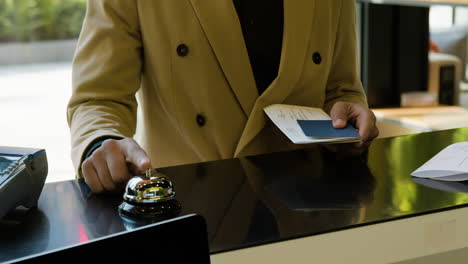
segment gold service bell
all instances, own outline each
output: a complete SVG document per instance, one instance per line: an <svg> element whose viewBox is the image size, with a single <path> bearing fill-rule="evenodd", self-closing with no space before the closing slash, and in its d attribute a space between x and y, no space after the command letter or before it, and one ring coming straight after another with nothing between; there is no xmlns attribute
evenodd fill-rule
<svg viewBox="0 0 468 264"><path fill-rule="evenodd" d="M127 183L123 197L124 201L120 204L119 209L120 214L127 217L151 219L162 219L175 216L180 212L181 206L179 202L175 198L175 192L171 181L163 174L158 172L154 173L152 169L150 168L146 170L146 175L141 175L131 178Z"/></svg>

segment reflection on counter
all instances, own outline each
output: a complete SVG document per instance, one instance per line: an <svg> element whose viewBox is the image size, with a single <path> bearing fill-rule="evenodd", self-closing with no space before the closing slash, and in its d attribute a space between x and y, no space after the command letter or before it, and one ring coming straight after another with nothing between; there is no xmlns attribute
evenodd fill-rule
<svg viewBox="0 0 468 264"><path fill-rule="evenodd" d="M250 245L283 239L340 228L360 222L365 214L365 205L372 201L373 192L376 183L367 166L366 154L356 150L352 144L348 144L348 156L343 152L345 145L311 146L307 149L290 152L282 152L219 162L184 166L162 169L167 176L171 174L185 212L196 211L204 215L207 220L210 232L211 250L216 251L241 245ZM338 146L341 152L335 152Z"/></svg>
<svg viewBox="0 0 468 264"><path fill-rule="evenodd" d="M317 147L292 153L279 153L268 156L259 156L246 158L241 160L247 178L256 195L259 199L254 210L249 235L255 238L247 237L248 243L258 243L263 241L257 234L256 230L261 230L264 222L271 222L273 227L278 230L278 238L288 238L307 233L319 232L324 230L337 228L358 222L365 213L364 207L371 201L375 185L375 180L367 167L365 158L360 155L339 160L336 153L330 152L325 148L317 146Z"/></svg>
<svg viewBox="0 0 468 264"><path fill-rule="evenodd" d="M463 181L459 182L453 181L444 181L429 179L412 177L414 178L411 179L420 184L434 189L446 191L451 192L459 192L468 193L468 181Z"/></svg>
<svg viewBox="0 0 468 264"><path fill-rule="evenodd" d="M0 262L6 259L10 256L18 254L17 248L11 248L8 246L12 243L17 244L21 244L21 250L23 255L28 255L41 252L47 249L50 244L50 239L51 225L47 215L39 209L19 209L14 211L4 219L0 221Z"/></svg>
<svg viewBox="0 0 468 264"><path fill-rule="evenodd" d="M468 203L468 195L461 193L439 191L416 183L412 180L411 173L447 146L453 143L458 142L468 141L468 128L457 129L435 132L425 133L394 138L387 140L380 140L373 143L369 152L369 166L374 176L382 181L377 188L375 202L369 209L371 217L382 217L382 207L387 205L388 209L387 216L396 216L419 212L435 207L445 207L448 205L457 205Z"/></svg>

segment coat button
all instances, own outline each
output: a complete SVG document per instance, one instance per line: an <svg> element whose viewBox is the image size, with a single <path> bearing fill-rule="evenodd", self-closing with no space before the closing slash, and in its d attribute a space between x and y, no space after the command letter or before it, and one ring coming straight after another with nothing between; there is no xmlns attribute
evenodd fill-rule
<svg viewBox="0 0 468 264"><path fill-rule="evenodd" d="M187 56L189 51L189 50L188 46L184 44L181 44L177 46L177 52L178 56L183 57Z"/></svg>
<svg viewBox="0 0 468 264"><path fill-rule="evenodd" d="M321 53L315 52L312 56L313 62L318 65L321 64L322 60L322 58L320 54Z"/></svg>
<svg viewBox="0 0 468 264"><path fill-rule="evenodd" d="M199 126L202 127L205 125L206 121L205 117L201 114L198 114L196 117L196 121Z"/></svg>

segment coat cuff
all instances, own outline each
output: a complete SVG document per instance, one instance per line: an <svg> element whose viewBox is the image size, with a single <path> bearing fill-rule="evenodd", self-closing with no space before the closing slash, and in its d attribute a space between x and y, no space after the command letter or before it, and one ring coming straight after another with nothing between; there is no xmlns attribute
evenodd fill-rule
<svg viewBox="0 0 468 264"><path fill-rule="evenodd" d="M85 153L83 157L83 161L90 157L95 150L100 147L105 140L110 139L118 140L123 139L122 137L108 136L103 136L105 137L98 138L88 146L88 147L85 151Z"/></svg>

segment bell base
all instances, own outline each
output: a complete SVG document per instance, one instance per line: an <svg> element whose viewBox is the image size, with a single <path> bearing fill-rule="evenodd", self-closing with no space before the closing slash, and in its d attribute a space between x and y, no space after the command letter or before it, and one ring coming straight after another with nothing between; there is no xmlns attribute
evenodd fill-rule
<svg viewBox="0 0 468 264"><path fill-rule="evenodd" d="M150 203L140 204L124 201L120 204L118 208L121 215L132 218L140 219L155 220L159 219L163 220L169 218L174 217L178 215L181 209L181 205L177 200L173 199L168 201L154 203Z"/></svg>

